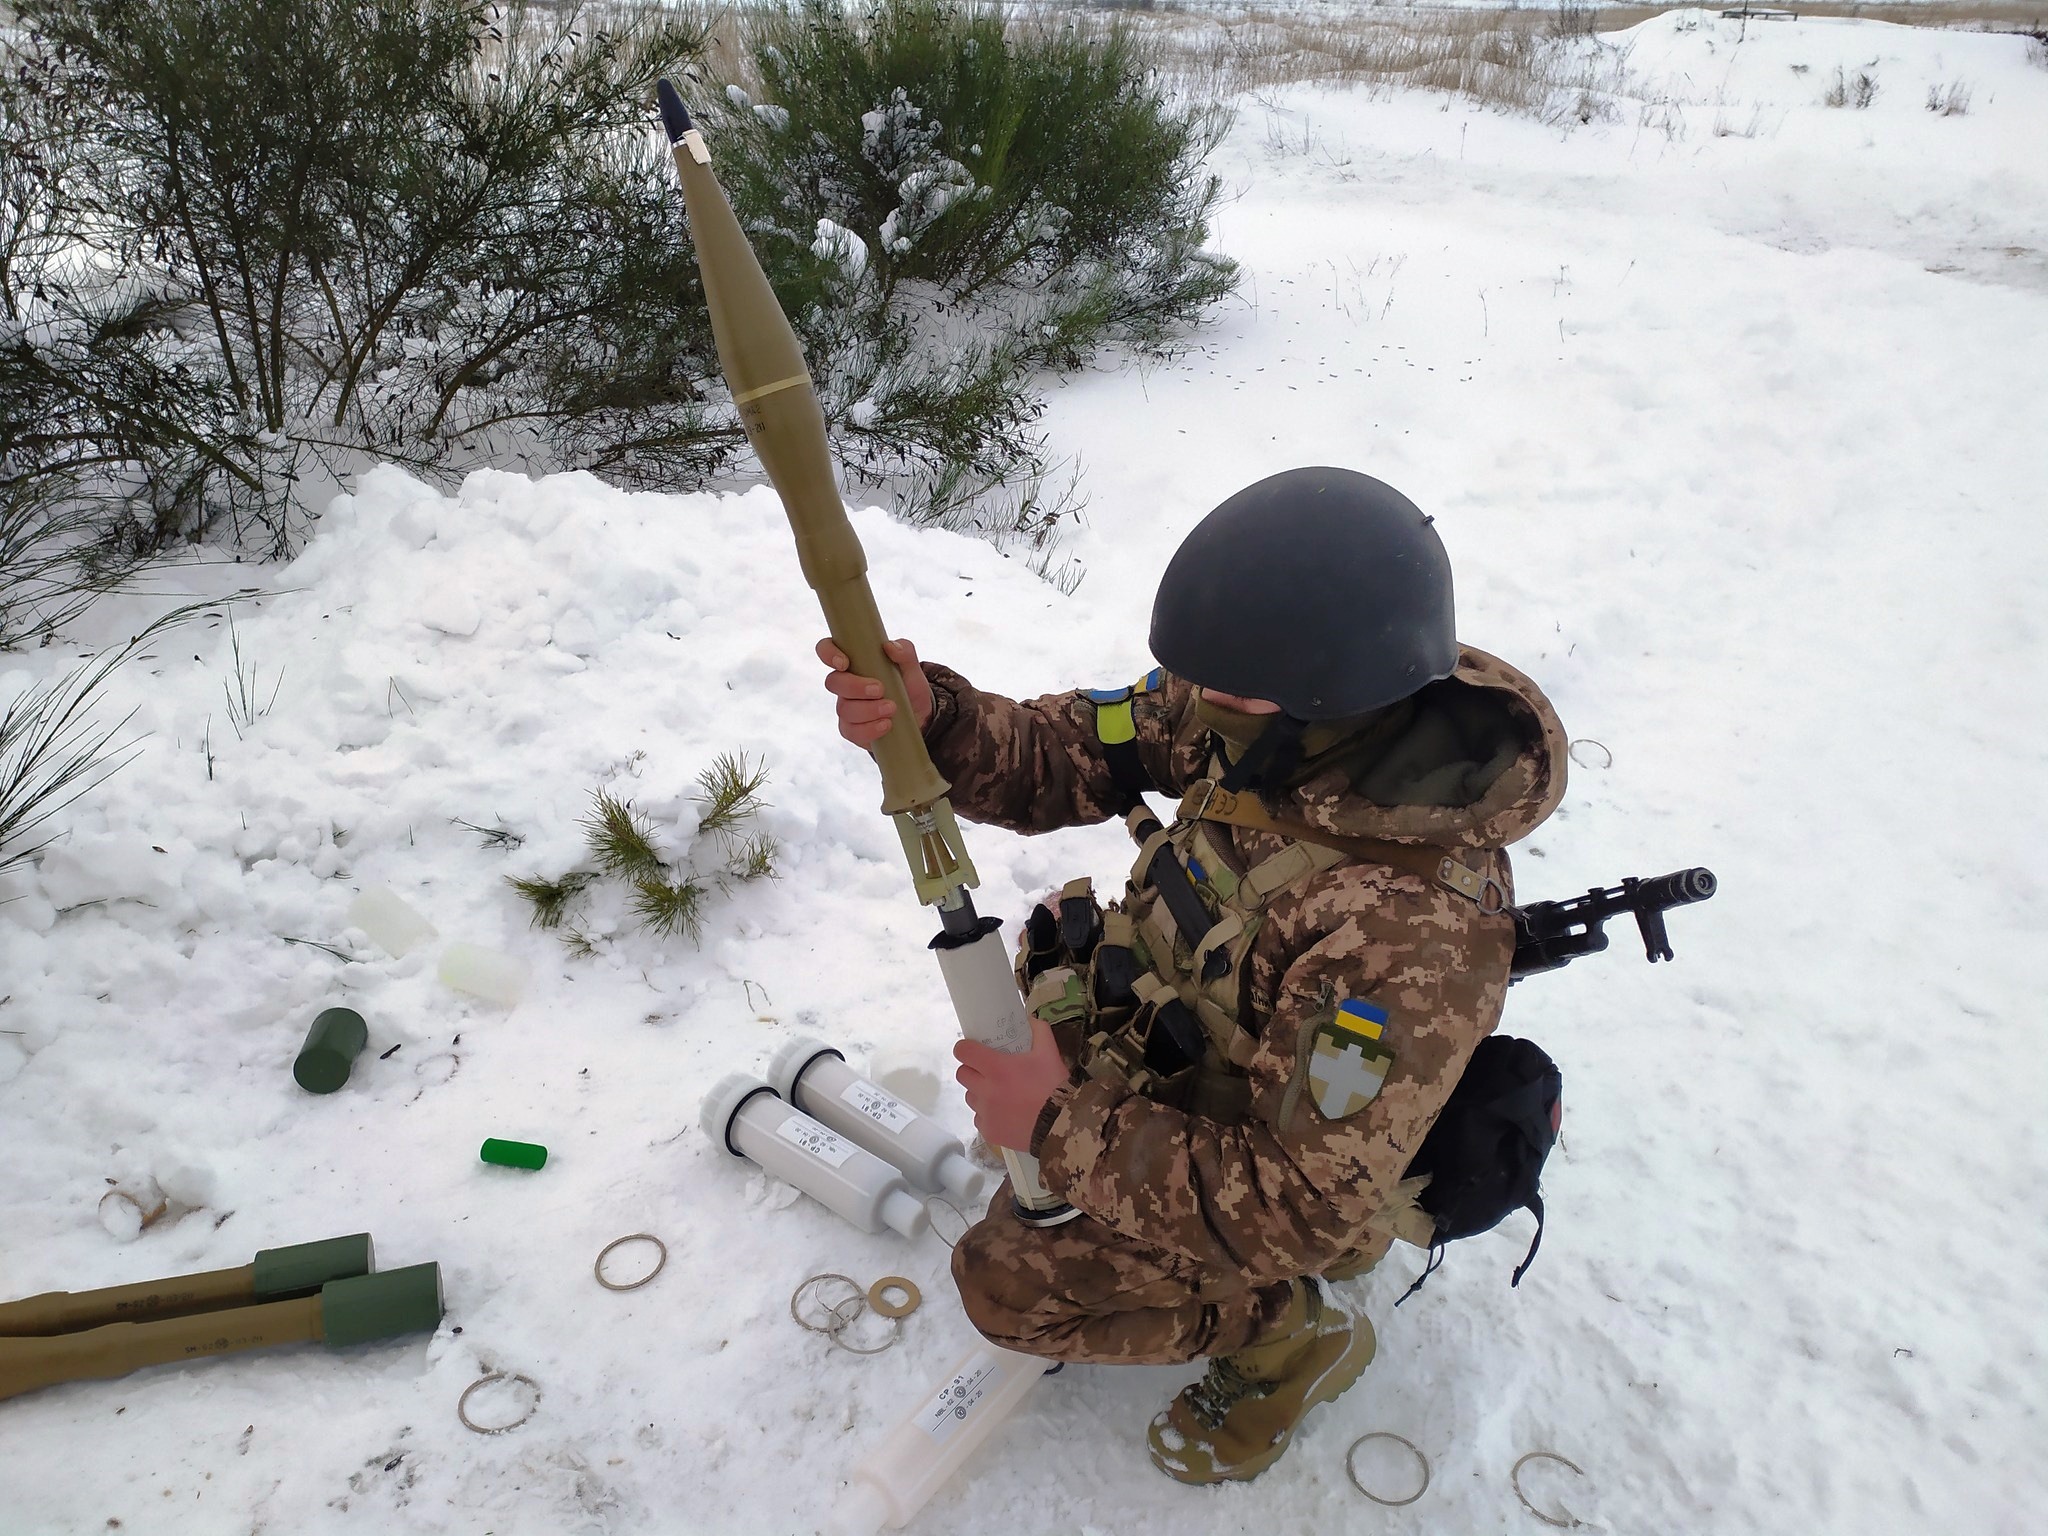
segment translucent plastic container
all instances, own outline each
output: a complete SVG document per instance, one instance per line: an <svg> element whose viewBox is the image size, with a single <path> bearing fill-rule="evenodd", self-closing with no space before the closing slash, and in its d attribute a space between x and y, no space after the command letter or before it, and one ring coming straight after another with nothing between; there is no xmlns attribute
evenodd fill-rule
<svg viewBox="0 0 2048 1536"><path fill-rule="evenodd" d="M442 982L458 990L507 1006L515 1005L523 994L530 976L530 966L523 959L468 943L451 943L442 955L437 974Z"/></svg>
<svg viewBox="0 0 2048 1536"><path fill-rule="evenodd" d="M983 1341L958 1359L911 1413L855 1464L824 1528L833 1536L871 1536L885 1528L899 1528L910 1521L952 1473L1010 1417L1053 1362L1009 1351Z"/></svg>
<svg viewBox="0 0 2048 1536"><path fill-rule="evenodd" d="M370 939L394 958L402 957L437 936L437 930L424 916L387 887L368 887L352 901L346 915L347 924L362 930Z"/></svg>

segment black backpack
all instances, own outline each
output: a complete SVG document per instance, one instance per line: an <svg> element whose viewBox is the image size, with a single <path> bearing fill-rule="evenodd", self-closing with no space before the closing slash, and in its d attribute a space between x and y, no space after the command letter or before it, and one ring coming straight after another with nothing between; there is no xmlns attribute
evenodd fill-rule
<svg viewBox="0 0 2048 1536"><path fill-rule="evenodd" d="M1405 1302L1441 1263L1445 1243L1493 1229L1511 1210L1528 1209L1537 1217L1537 1233L1510 1283L1517 1286L1540 1248L1544 1216L1539 1184L1542 1167L1556 1139L1561 1121L1561 1074L1549 1055L1531 1041L1495 1034L1481 1041L1406 1172L1405 1177L1431 1176L1417 1203L1435 1224L1425 1271L1400 1299Z"/></svg>

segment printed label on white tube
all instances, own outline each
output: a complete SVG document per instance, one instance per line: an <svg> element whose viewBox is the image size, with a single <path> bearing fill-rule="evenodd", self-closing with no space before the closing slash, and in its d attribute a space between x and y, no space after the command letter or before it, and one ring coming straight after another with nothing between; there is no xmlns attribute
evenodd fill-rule
<svg viewBox="0 0 2048 1536"><path fill-rule="evenodd" d="M1003 1379L1004 1371L999 1363L989 1361L956 1376L944 1386L913 1422L935 1441L942 1442L970 1417L974 1409Z"/></svg>
<svg viewBox="0 0 2048 1536"><path fill-rule="evenodd" d="M835 1167L843 1166L858 1150L852 1143L801 1115L791 1113L776 1126L776 1134L810 1155Z"/></svg>
<svg viewBox="0 0 2048 1536"><path fill-rule="evenodd" d="M891 1131L902 1132L917 1120L918 1114L901 1100L865 1080L856 1080L847 1084L841 1091L840 1098L862 1115Z"/></svg>

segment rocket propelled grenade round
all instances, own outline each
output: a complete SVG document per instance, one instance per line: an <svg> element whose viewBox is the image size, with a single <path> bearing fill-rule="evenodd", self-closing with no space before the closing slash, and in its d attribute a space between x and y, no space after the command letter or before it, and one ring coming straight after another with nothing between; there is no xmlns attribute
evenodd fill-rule
<svg viewBox="0 0 2048 1536"><path fill-rule="evenodd" d="M785 507L806 581L818 596L831 635L858 675L877 680L896 709L897 724L870 749L882 775L883 810L894 818L920 901L940 909L944 930L940 942L988 949L968 891L979 883L946 794L949 788L923 743L902 677L881 649L887 636L866 577L866 559L840 497L823 414L801 345L710 166L710 153L673 84L664 78L656 87L661 115L672 149L721 367L744 431ZM1035 1159L1004 1149L1020 1216L1043 1225L1068 1219L1077 1212L1039 1183ZM962 1024L970 1038L984 1038L964 1014ZM993 1040L1000 1049L1018 1049L1013 1040Z"/></svg>
<svg viewBox="0 0 2048 1536"><path fill-rule="evenodd" d="M942 933L935 944L987 950L987 923L978 916L969 889L980 883L946 794L948 784L925 750L901 675L883 653L883 619L868 588L868 560L847 517L825 432L825 419L801 345L711 168L711 154L673 84L663 79L655 88L676 167L721 368L735 408L797 537L797 554L834 640L858 675L877 680L897 710L897 726L871 748L883 776L883 810L893 817L919 900L940 910ZM1039 1183L1036 1159L1006 1146L1004 1156L1020 1217L1042 1226L1072 1219L1075 1209ZM1014 1028L988 1042L1005 1051L1021 1049ZM970 1039L988 1038L965 1013L960 1022ZM1025 1024L1021 1044L1030 1045L1030 1026Z"/></svg>
<svg viewBox="0 0 2048 1536"><path fill-rule="evenodd" d="M722 369L747 437L784 504L795 536L806 581L818 595L834 640L862 675L880 680L903 721L915 718L896 668L881 653L886 634L866 579L867 561L844 510L830 454L824 418L801 346L710 167L710 155L674 87L664 79L659 87L662 116L671 140ZM915 729L889 731L873 749L884 780L884 810L894 815L931 807L948 791Z"/></svg>
<svg viewBox="0 0 2048 1536"><path fill-rule="evenodd" d="M302 1296L319 1290L330 1281L367 1275L374 1270L374 1250L370 1234L360 1233L257 1252L251 1265L140 1282L77 1293L54 1292L0 1304L0 1338L65 1333L121 1322L150 1320Z"/></svg>
<svg viewBox="0 0 2048 1536"><path fill-rule="evenodd" d="M294 1343L320 1341L335 1349L435 1330L444 1312L438 1264L426 1263L401 1269L330 1280L311 1295L134 1322L114 1322L76 1332L0 1339L0 1400L63 1382L120 1377L141 1368Z"/></svg>

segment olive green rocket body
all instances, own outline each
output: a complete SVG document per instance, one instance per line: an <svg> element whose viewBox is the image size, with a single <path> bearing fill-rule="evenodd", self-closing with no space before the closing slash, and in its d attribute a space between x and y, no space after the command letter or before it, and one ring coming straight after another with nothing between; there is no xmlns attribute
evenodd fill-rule
<svg viewBox="0 0 2048 1536"><path fill-rule="evenodd" d="M831 636L858 674L879 681L902 722L915 719L901 676L882 650L887 635L867 580L867 563L839 493L822 409L800 345L710 165L710 153L671 82L662 80L659 92L723 373L746 435L782 501L794 534L805 579L818 597ZM965 1034L1001 1049L1028 1050L1032 1033L1015 994L993 919L977 918L968 891L979 883L946 795L949 788L915 729L889 730L871 749L884 783L882 809L895 820L919 899L938 908L945 927L933 944ZM1020 1215L1041 1225L1068 1219L1077 1212L1039 1183L1035 1159L1004 1148Z"/></svg>

